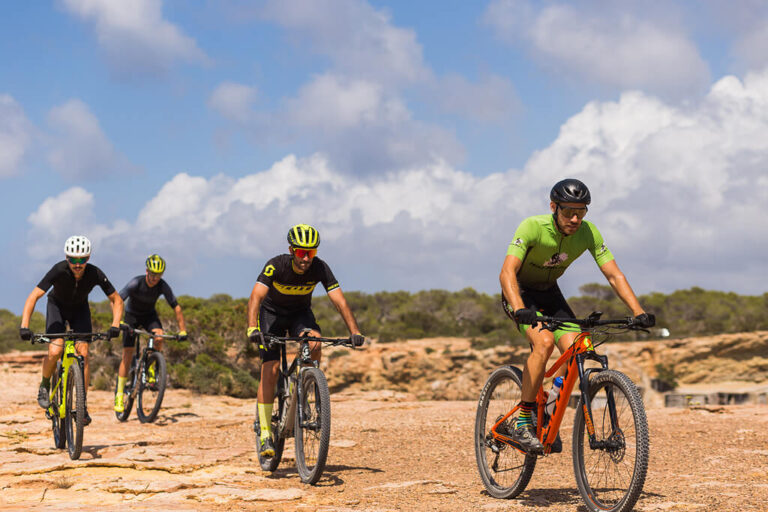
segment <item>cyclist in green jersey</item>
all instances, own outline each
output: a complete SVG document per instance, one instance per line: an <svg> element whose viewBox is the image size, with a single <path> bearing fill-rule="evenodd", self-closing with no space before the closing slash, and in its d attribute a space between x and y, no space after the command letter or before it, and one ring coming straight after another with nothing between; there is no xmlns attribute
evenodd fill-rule
<svg viewBox="0 0 768 512"><path fill-rule="evenodd" d="M248 305L248 325L247 334L251 342L257 344L262 362L257 404L260 427L260 456L273 458L275 451L271 438L271 421L275 388L279 368L280 352L278 348L269 346L264 335L284 336L287 331L293 336L321 337L321 330L311 309L311 297L316 284L322 283L329 298L342 317L350 333L350 339L355 346L361 346L364 342L354 316L346 301L338 282L326 262L316 256L320 240L319 234L314 227L304 224L292 226L288 233L289 253L276 256L266 263L253 288ZM319 361L321 356L321 342L310 342L312 360Z"/></svg>
<svg viewBox="0 0 768 512"><path fill-rule="evenodd" d="M565 318L576 318L557 285L557 280L574 260L586 251L589 251L616 294L626 304L641 326L650 327L655 323L654 317L645 313L628 282L605 244L599 231L592 223L583 220L592 199L588 188L578 179L566 179L555 184L550 193L550 207L552 214L529 217L520 224L508 249L500 276L505 310L515 319L521 332L525 334L531 346L531 352L523 370L521 411L512 436L531 453L543 452L543 446L537 438L532 416L537 392L543 381L546 364L555 346L563 353L573 343L577 332L560 329L553 332L536 327L536 316L543 315ZM553 452L562 450L558 439L553 447ZM555 378L565 373L564 367Z"/></svg>

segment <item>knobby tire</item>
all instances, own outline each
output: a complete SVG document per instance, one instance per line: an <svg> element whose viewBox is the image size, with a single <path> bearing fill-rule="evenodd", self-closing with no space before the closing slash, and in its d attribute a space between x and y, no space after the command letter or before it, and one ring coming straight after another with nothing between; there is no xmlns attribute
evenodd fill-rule
<svg viewBox="0 0 768 512"><path fill-rule="evenodd" d="M146 357L145 364L140 374L141 375L139 386L137 405L137 414L141 423L154 422L161 407L166 387L167 377L167 369L164 357L161 352L152 352ZM155 390L148 381L149 377L149 368L154 365L155 369Z"/></svg>
<svg viewBox="0 0 768 512"><path fill-rule="evenodd" d="M77 361L69 366L67 379L65 427L69 455L72 460L78 460L82 451L86 396L83 371Z"/></svg>
<svg viewBox="0 0 768 512"><path fill-rule="evenodd" d="M646 416L641 396L633 382L623 373L612 370L605 370L592 377L589 384L594 427L598 441L613 440L614 444L606 449L590 449L582 402L580 399L574 420L573 437L573 463L578 489L590 512L626 512L632 510L642 491L646 476L649 456L649 437ZM607 396L611 392L615 403L619 430L613 431L609 412Z"/></svg>
<svg viewBox="0 0 768 512"><path fill-rule="evenodd" d="M477 408L474 440L477 465L483 483L488 493L495 498L506 499L514 498L524 491L533 474L537 460L536 456L522 453L508 444L491 439L490 432L494 424L516 406L522 400L522 373L517 367L505 366L497 369L490 375L481 392ZM514 427L518 414L514 413L498 428L510 432Z"/></svg>
<svg viewBox="0 0 768 512"><path fill-rule="evenodd" d="M312 485L316 483L322 475L326 463L330 439L331 420L330 395L326 379L322 371L317 368L307 368L302 370L300 383L301 389L297 396L304 402L302 419L297 411L294 428L296 461L298 472L303 482Z"/></svg>

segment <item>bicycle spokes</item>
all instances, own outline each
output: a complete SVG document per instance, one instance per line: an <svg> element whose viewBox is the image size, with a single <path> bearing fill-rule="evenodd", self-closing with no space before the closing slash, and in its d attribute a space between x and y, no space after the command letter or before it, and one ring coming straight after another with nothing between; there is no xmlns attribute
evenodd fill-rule
<svg viewBox="0 0 768 512"><path fill-rule="evenodd" d="M574 431L574 441L577 445L579 463L577 481L582 482L583 492L602 510L618 509L624 503L634 503L644 482L647 465L647 427L641 399L629 379L617 372L609 371L593 379L591 383L592 392L591 407L594 436L590 436L585 427L586 415L581 414Z"/></svg>

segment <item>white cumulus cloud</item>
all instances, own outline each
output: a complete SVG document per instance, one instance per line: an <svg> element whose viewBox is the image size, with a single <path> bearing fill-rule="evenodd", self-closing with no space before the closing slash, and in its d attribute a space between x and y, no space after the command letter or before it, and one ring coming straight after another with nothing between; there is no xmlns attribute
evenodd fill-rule
<svg viewBox="0 0 768 512"><path fill-rule="evenodd" d="M85 103L78 99L71 99L62 105L52 108L48 115L48 125L51 131L49 136L51 146L48 158L50 165L62 175L72 180L84 178L102 177L115 172L135 172L135 168L127 161L126 157L118 152L104 133L97 118Z"/></svg>
<svg viewBox="0 0 768 512"><path fill-rule="evenodd" d="M640 92L625 93L618 101L590 103L565 123L553 144L533 155L523 169L512 169L480 178L439 160L375 175L357 176L342 172L322 153L304 159L289 155L268 169L236 179L223 174L209 179L181 174L171 180L132 218L109 225L93 222L91 227L107 251L120 263L146 255L146 241L198 270L184 278L198 283L205 274L195 262L214 262L216 277L209 282L235 281L240 274L254 279L259 267L268 257L285 250L284 233L292 223L307 222L319 227L323 240L320 253L349 279L342 284L351 289L378 290L473 287L490 292L498 291L498 271L517 224L525 217L548 212L548 192L554 181L575 176L588 184L594 198L587 218L598 226L633 286L640 292L666 291L693 286L762 294L762 261L754 256L768 252L768 224L761 222L764 205L768 203L768 138L768 72L721 78L701 101L684 108ZM587 254L562 278L566 293L574 293L580 284L603 279ZM53 206L65 197L44 203L29 220L37 229L58 232L66 215L53 215ZM83 199L86 210L94 206Z"/></svg>
<svg viewBox="0 0 768 512"><path fill-rule="evenodd" d="M208 101L208 106L220 114L224 118L244 124L249 123L255 116L253 108L257 97L257 88L250 86L232 82L223 82L217 86L211 94Z"/></svg>
<svg viewBox="0 0 768 512"><path fill-rule="evenodd" d="M192 38L186 35L176 26L163 18L162 9L162 0L62 0L64 7L79 18L93 23L99 43L107 53L110 66L120 74L130 75L163 72L170 68L173 63L178 60L190 62L204 62L208 59Z"/></svg>
<svg viewBox="0 0 768 512"><path fill-rule="evenodd" d="M16 173L24 157L29 152L32 142L33 127L21 106L13 97L7 94L0 94L0 178L6 177Z"/></svg>
<svg viewBox="0 0 768 512"><path fill-rule="evenodd" d="M386 11L375 9L366 2L358 0L301 0L289 2L268 0L263 10L262 16L283 26L295 37L306 40L313 51L328 56L332 62L336 72L388 84L421 81L430 75L424 64L421 45L417 42L415 31L394 26Z"/></svg>
<svg viewBox="0 0 768 512"><path fill-rule="evenodd" d="M485 18L502 40L528 48L541 65L553 73L621 90L636 89L677 99L702 91L710 84L709 68L700 55L696 46L683 29L671 24L669 19L662 14L651 15L652 8L641 14L628 9L611 8L599 3L594 8L591 2L537 4L523 0L493 0L486 9Z"/></svg>

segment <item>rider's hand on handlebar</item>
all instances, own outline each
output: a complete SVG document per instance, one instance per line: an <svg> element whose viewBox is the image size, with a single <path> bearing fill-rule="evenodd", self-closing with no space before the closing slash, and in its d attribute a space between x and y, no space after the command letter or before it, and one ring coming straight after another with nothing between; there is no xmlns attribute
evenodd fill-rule
<svg viewBox="0 0 768 512"><path fill-rule="evenodd" d="M537 324L537 313L535 309L529 308L522 308L515 311L514 314L515 319L519 324L530 325L534 328Z"/></svg>
<svg viewBox="0 0 768 512"><path fill-rule="evenodd" d="M649 328L655 326L655 315L646 313L642 313L644 314L638 315L634 318L634 324L640 327L645 328Z"/></svg>
<svg viewBox="0 0 768 512"><path fill-rule="evenodd" d="M112 339L118 337L120 333L120 329L118 327L112 326L107 330L107 335L108 339Z"/></svg>
<svg viewBox="0 0 768 512"><path fill-rule="evenodd" d="M27 341L31 340L32 338L32 331L28 328L21 327L19 330L20 336L22 340Z"/></svg>
<svg viewBox="0 0 768 512"><path fill-rule="evenodd" d="M268 350L266 340L264 335L258 328L254 327L248 327L247 334L250 341L265 350Z"/></svg>
<svg viewBox="0 0 768 512"><path fill-rule="evenodd" d="M187 332L185 331L180 331L178 334L178 340L181 341L186 341L188 338Z"/></svg>
<svg viewBox="0 0 768 512"><path fill-rule="evenodd" d="M350 337L350 341L351 341L354 347L359 347L363 345L365 340L365 337L361 334L359 333L355 333L357 334L352 334Z"/></svg>

